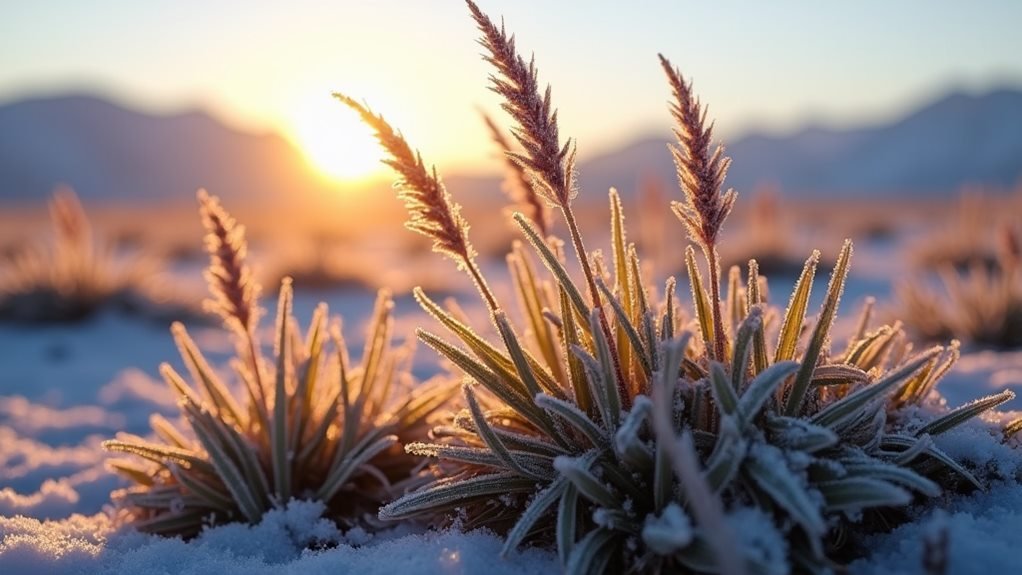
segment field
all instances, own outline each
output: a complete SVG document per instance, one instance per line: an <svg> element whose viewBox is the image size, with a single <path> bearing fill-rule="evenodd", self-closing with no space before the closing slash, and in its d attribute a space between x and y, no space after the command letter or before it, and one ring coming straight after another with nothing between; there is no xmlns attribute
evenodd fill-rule
<svg viewBox="0 0 1022 575"><path fill-rule="evenodd" d="M324 174L295 173L293 151L270 135L245 136L186 113L168 134L190 134L175 157L231 151L252 160L248 180L290 181L301 189L286 194L213 189L123 202L124 190L167 167L139 153L131 169L72 160L85 182L81 197L70 185L56 185L48 197L0 201L0 573L590 573L947 575L1018 571L1022 497L1022 185L1005 177L1003 140L960 153L962 173L989 168L987 183L966 185L926 123L959 126L969 99L952 95L888 129L806 130L789 137L751 135L737 143L736 171L690 76L659 54L670 146L644 139L612 153L576 160L577 140L563 134L553 97L505 27L468 1L492 92L504 114L482 117L503 176L456 173L449 180L375 104L344 92L332 94L349 133L367 129L362 147L346 148L347 164L306 149ZM132 116L90 99L71 98L27 105L74 107L81 118ZM344 193L326 194L325 172L345 179L381 158L389 178L350 179ZM994 93L980 107L1014 120L1014 94ZM153 154L167 139L136 134L135 148ZM921 155L891 161L910 139ZM104 197L89 187L98 181L122 187ZM3 147L0 161L32 148ZM920 157L938 166L919 177ZM166 175L154 188L183 182ZM371 132L379 154L365 153ZM730 183L760 182L735 192Z"/></svg>

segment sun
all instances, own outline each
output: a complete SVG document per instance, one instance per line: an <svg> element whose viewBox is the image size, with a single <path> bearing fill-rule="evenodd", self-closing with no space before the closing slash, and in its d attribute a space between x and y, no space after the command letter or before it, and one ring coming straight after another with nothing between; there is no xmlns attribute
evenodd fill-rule
<svg viewBox="0 0 1022 575"><path fill-rule="evenodd" d="M301 100L292 110L290 122L293 138L312 165L325 175L336 180L347 181L365 179L382 173L383 169L380 163L381 152L370 128L361 122L356 115L327 93Z"/></svg>

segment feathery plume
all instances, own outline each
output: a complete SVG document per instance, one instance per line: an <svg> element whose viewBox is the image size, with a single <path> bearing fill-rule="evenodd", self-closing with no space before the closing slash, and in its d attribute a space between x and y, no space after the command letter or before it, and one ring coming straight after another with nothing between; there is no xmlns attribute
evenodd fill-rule
<svg viewBox="0 0 1022 575"><path fill-rule="evenodd" d="M483 112L482 116L494 142L499 148L505 164L507 174L504 186L505 190L513 201L520 205L535 224L543 237L548 237L551 226L549 208L543 203L530 183L530 177L522 164L511 157L514 152L511 144L503 131L496 123L489 114Z"/></svg>
<svg viewBox="0 0 1022 575"><path fill-rule="evenodd" d="M467 236L470 227L460 212L460 206L454 202L433 167L427 170L419 152L414 152L402 135L398 132L380 115L375 113L365 105L339 92L334 92L334 97L357 112L365 123L373 129L380 144L391 157L382 160L402 177L394 184L411 215L406 227L433 240L433 250L453 258L460 268L469 272L491 310L495 310L498 306L493 295L474 261L476 253Z"/></svg>
<svg viewBox="0 0 1022 575"><path fill-rule="evenodd" d="M670 106L671 113L676 123L674 130L679 146L669 145L676 165L679 183L686 197L685 203L675 202L674 210L685 224L693 240L706 250L714 248L721 227L734 205L737 195L733 189L720 193L731 160L723 155L724 149L720 144L710 153L713 125L706 126L706 110L692 91L691 82L686 82L678 70L662 55L658 56L669 81L675 101Z"/></svg>
<svg viewBox="0 0 1022 575"><path fill-rule="evenodd" d="M672 202L672 209L685 225L692 240L701 247L709 265L714 333L714 359L723 360L726 352L720 306L719 263L716 246L719 233L737 198L737 193L731 189L724 193L720 192L731 159L723 155L723 147L719 145L710 153L713 124L706 126L706 110L692 91L691 82L686 82L679 71L661 54L659 58L668 79L674 100L669 108L676 123L674 130L679 146L669 146L676 165L679 184L685 195L685 202Z"/></svg>
<svg viewBox="0 0 1022 575"><path fill-rule="evenodd" d="M48 205L51 219L53 223L58 241L69 246L76 246L84 250L90 248L92 239L89 221L81 204L73 189L66 186L60 186L53 192L53 196Z"/></svg>
<svg viewBox="0 0 1022 575"><path fill-rule="evenodd" d="M509 157L524 167L536 192L558 206L568 227L570 236L585 277L593 306L597 310L601 329L607 338L611 339L610 330L599 289L570 203L576 193L574 179L575 148L570 140L561 147L559 141L556 111L552 110L550 85L540 96L536 67L533 59L528 63L517 53L513 36L508 36L502 26L498 29L489 17L484 14L472 0L465 0L482 35L479 42L490 53L483 58L495 67L499 73L490 76L491 90L505 98L502 108L510 114L517 124L512 133L525 149L525 154L509 153ZM617 351L610 350L617 381L622 387L626 385ZM622 398L627 400L627 395L622 389Z"/></svg>
<svg viewBox="0 0 1022 575"><path fill-rule="evenodd" d="M239 334L251 334L261 313L257 303L260 290L246 261L247 246L244 238L245 228L223 209L218 198L209 194L201 188L197 193L202 222L206 230L205 245L210 257L210 263L205 275L213 298L203 302L207 310L220 316L228 327Z"/></svg>
<svg viewBox="0 0 1022 575"><path fill-rule="evenodd" d="M502 24L499 29L471 0L467 0L467 4L483 36L478 42L490 53L483 58L495 67L499 73L490 76L491 90L505 98L502 108L510 114L517 124L512 133L525 149L525 154L512 153L508 155L525 168L538 192L552 202L562 207L566 206L574 196L574 147L570 140L561 147L559 139L556 111L552 110L550 86L540 95L537 70L533 59L528 63L516 52L514 36L507 36Z"/></svg>

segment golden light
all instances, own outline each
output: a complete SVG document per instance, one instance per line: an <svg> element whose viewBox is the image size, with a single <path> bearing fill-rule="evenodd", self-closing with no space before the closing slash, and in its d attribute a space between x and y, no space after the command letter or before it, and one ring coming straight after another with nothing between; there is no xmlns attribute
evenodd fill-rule
<svg viewBox="0 0 1022 575"><path fill-rule="evenodd" d="M362 179L383 173L384 169L380 162L382 153L370 129L358 119L357 115L326 92L303 100L291 111L290 118L293 138L311 163L324 174L335 179L348 181Z"/></svg>

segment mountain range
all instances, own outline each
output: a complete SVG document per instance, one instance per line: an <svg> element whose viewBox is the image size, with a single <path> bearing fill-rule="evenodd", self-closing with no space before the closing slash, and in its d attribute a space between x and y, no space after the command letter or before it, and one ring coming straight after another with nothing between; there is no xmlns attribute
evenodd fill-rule
<svg viewBox="0 0 1022 575"><path fill-rule="evenodd" d="M812 126L787 134L750 133L726 145L726 153L733 158L726 185L747 191L761 184L772 184L791 196L821 193L832 195L914 195L955 193L962 185L977 184L1003 188L1022 182L1022 90L1000 89L978 95L956 92L943 96L894 121L880 125L841 129ZM667 137L643 139L600 158L592 158L580 167L580 184L584 187L605 187L616 178L619 186L635 181L619 179L627 170L657 178L671 177L675 169L666 147Z"/></svg>
<svg viewBox="0 0 1022 575"><path fill-rule="evenodd" d="M274 133L252 134L232 129L200 110L163 116L143 113L94 96L72 95L29 99L0 106L0 202L30 201L46 197L58 183L70 184L86 201L147 202L189 197L197 187L207 187L224 196L259 202L296 194L312 198L336 186L320 176L288 141ZM1006 188L1022 181L1022 90L1004 88L980 94L949 93L893 121L877 125L841 129L813 126L785 134L751 133L733 140L726 152L735 160L726 183L743 191L768 183L788 194L867 195L953 194L963 185L976 183ZM673 181L673 164L666 146L668 135L643 138L600 156L585 158L579 166L581 188L589 190L618 186L626 194L644 177ZM462 177L448 176L449 187L459 193L492 192L497 186L497 177Z"/></svg>
<svg viewBox="0 0 1022 575"><path fill-rule="evenodd" d="M196 189L203 186L224 196L243 197L259 203L287 193L313 194L328 185L288 141L275 133L253 134L232 129L201 110L167 115L146 114L94 96L74 95L23 100L0 107L0 201L45 199L57 184L69 184L86 201L159 202L192 197Z"/></svg>

